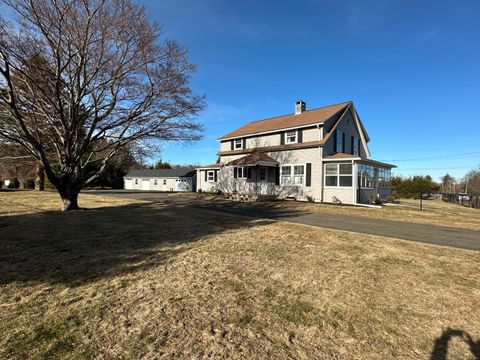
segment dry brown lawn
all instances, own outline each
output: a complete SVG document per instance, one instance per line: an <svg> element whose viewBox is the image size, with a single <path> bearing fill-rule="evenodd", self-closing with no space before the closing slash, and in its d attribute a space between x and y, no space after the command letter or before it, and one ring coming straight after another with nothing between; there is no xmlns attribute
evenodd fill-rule
<svg viewBox="0 0 480 360"><path fill-rule="evenodd" d="M54 191L46 191L43 196L39 197L39 193L34 191L25 190L23 191L0 191L0 216L9 215L15 215L33 213L57 211L61 208L61 201L59 195ZM130 204L138 201L122 198L118 198L103 196L85 194L81 193L79 197L79 206L85 208L97 208L109 206L118 206Z"/></svg>
<svg viewBox="0 0 480 360"><path fill-rule="evenodd" d="M480 349L480 252L439 247L386 238L285 223L255 220L194 209L180 205L170 206L131 201L120 203L114 198L82 196L81 203L93 209L66 214L45 210L57 195L32 193L0 193L0 211L10 216L0 216L0 359L154 359L158 358L395 359L477 359ZM24 202L28 194L28 205L44 210L26 212L11 202Z"/></svg>
<svg viewBox="0 0 480 360"><path fill-rule="evenodd" d="M407 199L402 199L399 204L387 205L381 208L358 207L328 204L285 201L271 203L272 206L293 208L308 211L322 212L348 216L359 216L377 219L381 219L415 223L419 223L462 228L474 230L480 230L480 209L468 208L460 205L444 202L441 200L423 200L423 211L419 211L419 200Z"/></svg>

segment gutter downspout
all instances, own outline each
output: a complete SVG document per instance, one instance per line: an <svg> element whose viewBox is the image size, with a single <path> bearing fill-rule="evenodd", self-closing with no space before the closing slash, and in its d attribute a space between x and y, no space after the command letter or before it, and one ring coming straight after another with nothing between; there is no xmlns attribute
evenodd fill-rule
<svg viewBox="0 0 480 360"><path fill-rule="evenodd" d="M320 162L320 202L324 201L324 181L323 158L323 146L320 146L319 150ZM320 124L316 124L319 131L319 138L321 142L323 139L323 127L320 127Z"/></svg>

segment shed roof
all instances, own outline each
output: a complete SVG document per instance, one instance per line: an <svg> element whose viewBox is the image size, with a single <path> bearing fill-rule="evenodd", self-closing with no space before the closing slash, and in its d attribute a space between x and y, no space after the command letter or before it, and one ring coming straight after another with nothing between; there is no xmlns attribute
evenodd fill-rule
<svg viewBox="0 0 480 360"><path fill-rule="evenodd" d="M190 167L186 167L182 168L162 169L134 169L129 171L124 177L140 177L149 178L147 177L166 178L189 177L193 177L196 173L195 169Z"/></svg>

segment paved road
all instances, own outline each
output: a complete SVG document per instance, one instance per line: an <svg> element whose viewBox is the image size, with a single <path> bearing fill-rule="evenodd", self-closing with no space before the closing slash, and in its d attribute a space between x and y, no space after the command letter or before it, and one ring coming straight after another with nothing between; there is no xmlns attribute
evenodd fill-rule
<svg viewBox="0 0 480 360"><path fill-rule="evenodd" d="M210 210L251 217L277 220L335 229L390 237L426 243L480 251L480 231L471 230L433 225L403 222L354 216L347 217L322 213L310 212L281 208L274 208L264 203L238 203L227 201L205 201L181 198L163 193L127 191L103 191L94 193L138 199L154 202L170 203L176 205L192 206L198 209Z"/></svg>

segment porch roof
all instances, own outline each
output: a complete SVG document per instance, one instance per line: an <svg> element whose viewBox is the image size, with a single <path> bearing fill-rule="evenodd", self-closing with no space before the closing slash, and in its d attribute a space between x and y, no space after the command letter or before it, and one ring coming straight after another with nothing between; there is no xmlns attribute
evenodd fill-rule
<svg viewBox="0 0 480 360"><path fill-rule="evenodd" d="M255 152L235 160L229 162L225 166L255 166L259 165L268 166L278 166L279 162L262 152Z"/></svg>
<svg viewBox="0 0 480 360"><path fill-rule="evenodd" d="M354 155L343 153L336 153L336 154L329 156L325 157L322 161L331 161L352 160L358 163L364 163L384 168L396 168L397 166L395 165L382 162Z"/></svg>

